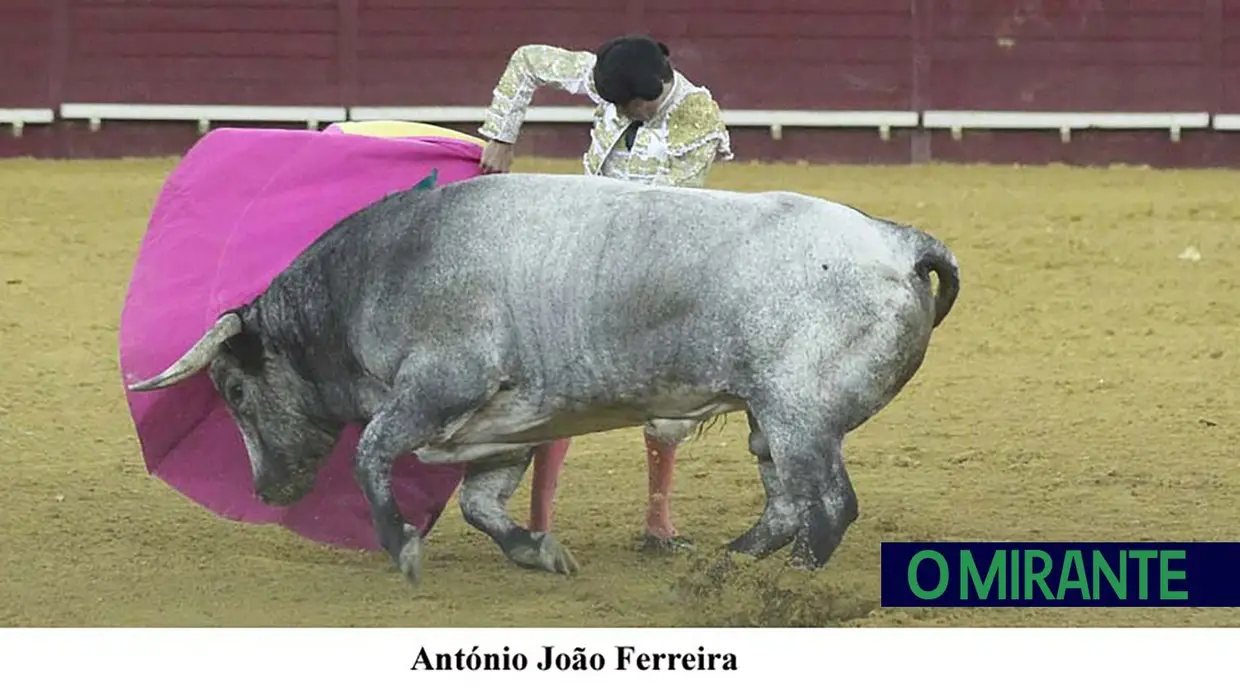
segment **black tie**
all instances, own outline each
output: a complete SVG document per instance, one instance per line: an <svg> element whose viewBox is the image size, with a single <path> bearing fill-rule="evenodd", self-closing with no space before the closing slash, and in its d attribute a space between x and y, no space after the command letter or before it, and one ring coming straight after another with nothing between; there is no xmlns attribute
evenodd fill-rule
<svg viewBox="0 0 1240 697"><path fill-rule="evenodd" d="M644 122L638 121L632 121L623 134L626 150L631 150L633 146L638 128L642 126Z"/></svg>

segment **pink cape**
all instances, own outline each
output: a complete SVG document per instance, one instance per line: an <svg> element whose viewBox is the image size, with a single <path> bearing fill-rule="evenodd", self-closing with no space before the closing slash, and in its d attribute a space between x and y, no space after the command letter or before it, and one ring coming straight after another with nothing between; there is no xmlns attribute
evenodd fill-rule
<svg viewBox="0 0 1240 697"><path fill-rule="evenodd" d="M156 202L135 265L120 321L119 358L124 384L151 377L169 366L210 327L221 312L255 298L296 256L337 221L392 192L412 187L437 169L437 186L479 175L480 147L472 143L441 137L384 138L325 131L224 128L209 133L192 148L168 178ZM150 393L125 392L148 471L193 501L229 520L263 524L277 523L315 542L360 549L378 550L367 503L351 476L351 457L361 429L350 425L320 473L315 489L305 499L286 509L265 506L254 497L248 457L237 429L205 372L172 387ZM428 466L407 455L394 463L393 495L407 519L426 535L452 496L464 472L460 465Z"/></svg>

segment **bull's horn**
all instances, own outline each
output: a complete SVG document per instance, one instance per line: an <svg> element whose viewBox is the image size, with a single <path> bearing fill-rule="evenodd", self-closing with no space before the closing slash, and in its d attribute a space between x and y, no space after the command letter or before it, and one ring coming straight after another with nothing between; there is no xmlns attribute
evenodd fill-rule
<svg viewBox="0 0 1240 697"><path fill-rule="evenodd" d="M129 386L131 391L148 391L161 389L178 383L204 369L217 354L223 342L242 331L241 318L235 313L230 312L220 317L217 321L188 351L171 366L156 376Z"/></svg>

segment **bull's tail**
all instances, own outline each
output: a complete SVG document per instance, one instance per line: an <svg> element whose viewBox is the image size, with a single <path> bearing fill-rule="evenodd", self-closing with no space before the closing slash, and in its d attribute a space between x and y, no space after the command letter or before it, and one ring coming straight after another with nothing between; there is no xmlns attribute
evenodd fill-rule
<svg viewBox="0 0 1240 697"><path fill-rule="evenodd" d="M914 270L922 279L929 283L929 274L932 270L938 278L938 285L935 301L935 310L934 327L938 327L951 311L959 292L959 268L955 256L942 242L928 235L924 235Z"/></svg>

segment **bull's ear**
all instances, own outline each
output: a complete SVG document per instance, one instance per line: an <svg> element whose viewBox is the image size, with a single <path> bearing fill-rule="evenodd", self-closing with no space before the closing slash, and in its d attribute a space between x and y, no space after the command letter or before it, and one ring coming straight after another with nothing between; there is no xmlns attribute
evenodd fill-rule
<svg viewBox="0 0 1240 697"><path fill-rule="evenodd" d="M224 342L224 350L237 359L241 369L248 373L256 373L262 370L264 358L264 346L260 329L257 318L253 313L238 313L243 318L241 330Z"/></svg>

